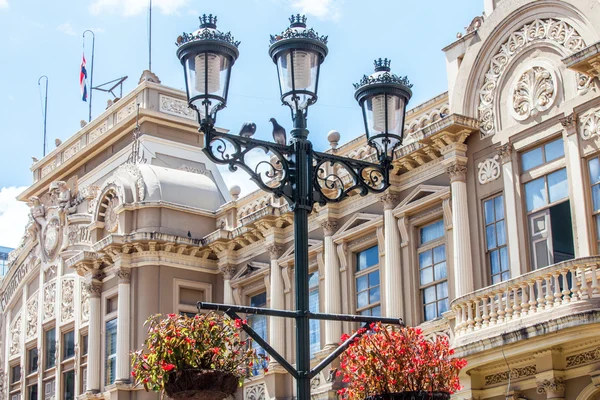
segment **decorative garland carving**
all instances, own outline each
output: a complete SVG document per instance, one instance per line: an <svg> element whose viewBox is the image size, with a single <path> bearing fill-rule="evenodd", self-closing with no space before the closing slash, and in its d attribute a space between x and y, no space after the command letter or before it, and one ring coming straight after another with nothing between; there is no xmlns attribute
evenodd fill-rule
<svg viewBox="0 0 600 400"><path fill-rule="evenodd" d="M586 45L583 39L573 27L564 21L549 18L547 19L538 19L511 33L507 40L501 45L497 54L492 57L489 68L485 74L484 80L479 91L478 117L480 121L481 138L485 138L494 134L496 130L495 121L495 100L499 82L507 67L518 52L532 43L542 41L553 42L565 48L570 54L583 49Z"/></svg>
<svg viewBox="0 0 600 400"><path fill-rule="evenodd" d="M248 386L245 389L244 396L244 400L266 400L266 388L264 383L260 383L260 384Z"/></svg>
<svg viewBox="0 0 600 400"><path fill-rule="evenodd" d="M188 119L196 120L197 117L195 111L191 109L186 101L172 97L160 94L159 97L159 110L164 113L173 115L181 117Z"/></svg>
<svg viewBox="0 0 600 400"><path fill-rule="evenodd" d="M580 135L582 139L587 140L600 134L600 110L596 110L585 114L580 117Z"/></svg>
<svg viewBox="0 0 600 400"><path fill-rule="evenodd" d="M517 379L534 375L537 374L536 365L531 365L520 368L514 368L509 371L504 371L496 374L490 375L485 376L485 386L497 384L508 381L510 376L510 379Z"/></svg>
<svg viewBox="0 0 600 400"><path fill-rule="evenodd" d="M21 348L21 313L19 312L11 325L10 330L10 341L9 356L14 356L20 354Z"/></svg>
<svg viewBox="0 0 600 400"><path fill-rule="evenodd" d="M37 336L38 326L38 304L37 293L33 294L27 303L27 311L26 334L27 339L33 338Z"/></svg>
<svg viewBox="0 0 600 400"><path fill-rule="evenodd" d="M86 287L85 283L81 282L80 286L81 300L81 313L80 317L82 323L88 322L90 314L90 294Z"/></svg>
<svg viewBox="0 0 600 400"><path fill-rule="evenodd" d="M540 383L538 385L536 392L539 394L543 394L549 392L554 392L563 391L565 388L565 384L563 378L553 378L549 380L547 379Z"/></svg>
<svg viewBox="0 0 600 400"><path fill-rule="evenodd" d="M578 354L566 357L566 367L568 368L600 360L600 346L598 348Z"/></svg>
<svg viewBox="0 0 600 400"><path fill-rule="evenodd" d="M519 121L523 121L531 117L535 117L540 113L550 108L556 99L556 78L554 73L543 67L539 66L535 66L522 73L515 85L513 90L512 105L511 112L514 118Z"/></svg>
<svg viewBox="0 0 600 400"><path fill-rule="evenodd" d="M43 306L43 319L46 320L54 317L55 313L56 288L56 281L48 283L44 286L44 292L43 297L44 301Z"/></svg>
<svg viewBox="0 0 600 400"><path fill-rule="evenodd" d="M75 283L74 279L64 279L62 282L62 290L61 313L61 322L68 321L74 317L74 287Z"/></svg>
<svg viewBox="0 0 600 400"><path fill-rule="evenodd" d="M495 180L499 178L501 173L499 161L500 155L496 155L483 161L478 164L478 179L480 184L482 185Z"/></svg>

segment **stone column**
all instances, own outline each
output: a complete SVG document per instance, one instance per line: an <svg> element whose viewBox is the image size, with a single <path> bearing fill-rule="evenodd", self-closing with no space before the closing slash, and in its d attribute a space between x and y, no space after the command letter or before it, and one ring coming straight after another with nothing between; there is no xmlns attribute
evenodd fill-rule
<svg viewBox="0 0 600 400"><path fill-rule="evenodd" d="M332 237L338 228L338 223L334 220L328 219L321 223L324 233L324 283L325 295L321 297L324 299L324 312L338 314L342 313L341 306L341 284L338 260L336 246L333 241ZM325 321L325 347L337 346L340 340L342 332L342 323L334 321Z"/></svg>
<svg viewBox="0 0 600 400"><path fill-rule="evenodd" d="M131 320L130 315L130 286L131 272L129 268L120 268L117 273L118 281L118 307L117 330L117 348L116 371L115 382L120 383L128 383L130 380L130 348L129 344Z"/></svg>
<svg viewBox="0 0 600 400"><path fill-rule="evenodd" d="M233 294L233 290L231 286L231 280L235 273L235 267L231 265L225 265L218 267L223 275L223 283L224 287L223 298L223 303L226 304L231 304L231 305L235 304Z"/></svg>
<svg viewBox="0 0 600 400"><path fill-rule="evenodd" d="M393 214L393 209L397 203L397 196L389 191L381 196L379 200L383 203L384 209L384 240L385 262L384 273L385 297L384 301L385 307L385 316L390 317L399 318L403 316L403 311L404 307L403 302L401 252L400 237L396 219Z"/></svg>
<svg viewBox="0 0 600 400"><path fill-rule="evenodd" d="M270 257L270 272L269 287L270 295L270 308L275 309L285 309L284 290L284 284L282 272L278 262L279 257L283 254L283 246L276 244L272 244L267 247ZM281 317L269 317L269 341L272 347L280 354L284 355L285 345L285 319Z"/></svg>
<svg viewBox="0 0 600 400"><path fill-rule="evenodd" d="M88 336L87 376L87 382L86 393L99 393L100 389L100 368L102 363L101 354L101 300L102 282L93 278L90 283L85 286L89 293L90 310Z"/></svg>
<svg viewBox="0 0 600 400"><path fill-rule="evenodd" d="M546 394L546 399L561 400L565 400L565 386L564 379L559 377L554 377L550 379L545 379L541 382L538 382L538 384L536 392L539 394Z"/></svg>
<svg viewBox="0 0 600 400"><path fill-rule="evenodd" d="M564 140L566 147L567 170L570 189L572 218L574 223L574 233L575 251L576 257L585 257L591 255L590 240L587 221L588 219L587 208L585 207L586 199L585 188L590 186L589 182L584 183L583 178L584 175L581 163L581 155L577 133L576 125L577 117L572 114L559 120L565 129L564 136Z"/></svg>
<svg viewBox="0 0 600 400"><path fill-rule="evenodd" d="M453 238L453 253L455 298L462 296L474 290L471 248L467 197L466 176L466 165L456 162L447 167L447 172L450 176L451 186L452 210Z"/></svg>
<svg viewBox="0 0 600 400"><path fill-rule="evenodd" d="M508 143L499 148L499 153L502 163L502 175L504 187L504 194L506 234L509 257L509 268L511 278L515 278L521 275L521 267L519 245L519 232L518 234L516 203L517 201L515 189L515 179L512 158L512 144Z"/></svg>

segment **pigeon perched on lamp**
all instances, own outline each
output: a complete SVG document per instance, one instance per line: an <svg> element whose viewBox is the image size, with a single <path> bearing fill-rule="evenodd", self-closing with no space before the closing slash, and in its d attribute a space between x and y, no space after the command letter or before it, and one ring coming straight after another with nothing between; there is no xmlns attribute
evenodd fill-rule
<svg viewBox="0 0 600 400"><path fill-rule="evenodd" d="M273 138L276 143L282 145L287 145L286 131L284 127L278 124L278 123L275 118L271 118L269 121L273 124Z"/></svg>
<svg viewBox="0 0 600 400"><path fill-rule="evenodd" d="M250 121L243 123L239 133L239 136L249 138L253 136L256 131L256 124Z"/></svg>

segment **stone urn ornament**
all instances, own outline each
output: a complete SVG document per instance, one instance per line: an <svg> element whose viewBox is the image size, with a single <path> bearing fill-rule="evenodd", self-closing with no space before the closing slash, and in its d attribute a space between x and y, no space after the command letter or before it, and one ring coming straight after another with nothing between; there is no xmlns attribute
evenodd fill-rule
<svg viewBox="0 0 600 400"><path fill-rule="evenodd" d="M246 320L235 320L213 313L190 316L169 313L165 318L159 314L150 317L146 322L148 329L148 335L142 348L132 354L132 376L136 385L142 385L146 391L152 391L165 394L170 398L176 400L221 400L232 397L242 384L249 368L256 367L266 372L267 368L259 368L267 363L258 356L255 351L243 337L243 326Z"/></svg>
<svg viewBox="0 0 600 400"><path fill-rule="evenodd" d="M385 327L379 324L371 324L369 331L354 341L342 355L340 361L340 368L337 372L337 376L343 376L342 381L346 386L337 392L342 400L449 400L451 395L461 389L458 376L461 369L466 366L466 360L454 357L454 350L450 348L448 340L445 336L438 336L430 340L426 338L420 328L401 328ZM346 341L349 336L344 334L342 341Z"/></svg>

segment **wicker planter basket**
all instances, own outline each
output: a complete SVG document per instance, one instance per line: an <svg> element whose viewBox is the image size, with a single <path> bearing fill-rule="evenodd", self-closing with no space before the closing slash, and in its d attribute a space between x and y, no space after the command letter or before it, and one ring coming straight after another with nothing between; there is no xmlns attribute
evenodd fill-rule
<svg viewBox="0 0 600 400"><path fill-rule="evenodd" d="M212 370L193 370L192 369L174 372L169 375L168 380L165 384L165 392L172 400L222 400L234 394L237 390L239 386L239 378L232 373Z"/></svg>
<svg viewBox="0 0 600 400"><path fill-rule="evenodd" d="M450 394L445 392L437 392L415 391L409 391L411 392L388 393L375 396L370 396L365 400L450 400Z"/></svg>

